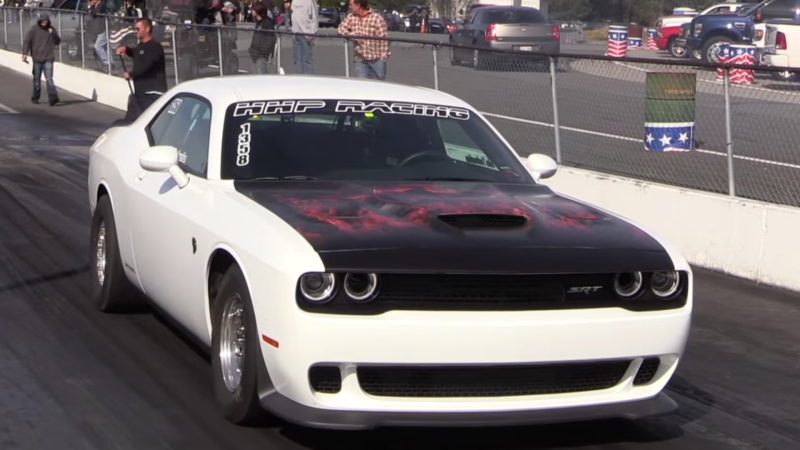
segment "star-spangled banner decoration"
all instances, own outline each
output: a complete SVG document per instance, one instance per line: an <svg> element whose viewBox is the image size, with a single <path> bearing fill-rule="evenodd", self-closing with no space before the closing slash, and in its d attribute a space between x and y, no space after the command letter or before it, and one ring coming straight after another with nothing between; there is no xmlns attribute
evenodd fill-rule
<svg viewBox="0 0 800 450"><path fill-rule="evenodd" d="M647 151L662 152L685 152L694 150L694 134L695 122L687 122L685 123L645 123L644 140L643 138L644 146Z"/></svg>

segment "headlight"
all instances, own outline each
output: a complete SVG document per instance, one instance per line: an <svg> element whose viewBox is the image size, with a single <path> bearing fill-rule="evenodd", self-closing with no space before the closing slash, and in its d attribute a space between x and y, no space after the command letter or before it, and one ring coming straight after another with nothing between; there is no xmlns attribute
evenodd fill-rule
<svg viewBox="0 0 800 450"><path fill-rule="evenodd" d="M694 35L695 37L699 37L699 36L702 31L703 24L696 24L694 28Z"/></svg>
<svg viewBox="0 0 800 450"><path fill-rule="evenodd" d="M680 278L678 273L674 271L659 271L653 273L650 282L653 293L658 297L662 299L669 299L679 292L680 288Z"/></svg>
<svg viewBox="0 0 800 450"><path fill-rule="evenodd" d="M614 290L617 295L623 298L631 299L640 295L643 290L643 277L642 273L637 271L638 272L629 272L617 274L614 279Z"/></svg>
<svg viewBox="0 0 800 450"><path fill-rule="evenodd" d="M301 276L300 283L300 290L304 297L309 301L317 304L326 302L332 299L336 284L334 275L329 273L308 273Z"/></svg>
<svg viewBox="0 0 800 450"><path fill-rule="evenodd" d="M376 274L372 273L348 273L344 279L344 287L345 293L349 296L351 300L362 303L363 302L368 302L376 297L378 285L378 278Z"/></svg>

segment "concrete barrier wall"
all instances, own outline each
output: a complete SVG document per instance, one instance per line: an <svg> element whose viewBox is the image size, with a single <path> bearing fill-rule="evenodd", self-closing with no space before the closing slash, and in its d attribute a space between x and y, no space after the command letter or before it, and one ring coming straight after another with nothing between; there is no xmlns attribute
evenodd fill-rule
<svg viewBox="0 0 800 450"><path fill-rule="evenodd" d="M554 177L542 182L558 192L629 218L664 238L682 252L690 263L766 284L800 291L800 265L792 262L800 251L800 218L800 209L678 188L582 170L562 167ZM126 109L129 90L125 80L97 72L56 63L54 79L59 88L122 110ZM21 62L19 54L0 50L0 64L29 75L33 66Z"/></svg>
<svg viewBox="0 0 800 450"><path fill-rule="evenodd" d="M54 65L54 82L58 88L86 98L93 99L101 103L123 110L127 110L127 103L130 90L125 79L118 77L112 77L107 74L92 70L84 69L57 62ZM29 64L22 62L20 53L0 50L0 65L32 77L33 65L29 58ZM0 81L0 90L3 85Z"/></svg>

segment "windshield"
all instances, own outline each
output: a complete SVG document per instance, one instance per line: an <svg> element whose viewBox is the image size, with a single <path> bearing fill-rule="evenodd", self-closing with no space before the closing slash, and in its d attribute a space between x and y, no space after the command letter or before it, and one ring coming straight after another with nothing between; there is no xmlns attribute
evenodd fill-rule
<svg viewBox="0 0 800 450"><path fill-rule="evenodd" d="M487 21L488 23L501 24L513 24L536 23L546 23L546 18L538 12L534 10L502 10L498 11L493 11L489 12Z"/></svg>
<svg viewBox="0 0 800 450"><path fill-rule="evenodd" d="M234 180L304 178L334 180L436 180L501 182L508 183L533 183L533 179L519 160L484 120L469 110L447 106L398 102L338 100L282 100L233 103L226 112L222 151L222 178Z"/></svg>
<svg viewBox="0 0 800 450"><path fill-rule="evenodd" d="M743 7L739 10L737 14L740 16L744 16L748 15L753 12L767 3L769 3L774 0L765 0L761 2L748 7Z"/></svg>

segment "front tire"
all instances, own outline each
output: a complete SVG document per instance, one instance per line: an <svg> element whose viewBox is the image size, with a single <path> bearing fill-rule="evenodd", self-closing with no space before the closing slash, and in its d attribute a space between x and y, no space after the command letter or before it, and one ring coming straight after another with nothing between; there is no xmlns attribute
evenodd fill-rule
<svg viewBox="0 0 800 450"><path fill-rule="evenodd" d="M103 195L98 201L92 220L91 226L90 255L90 279L92 298L93 302L100 311L110 313L133 312L141 309L143 305L135 287L128 279L120 256L116 225L112 206L108 195Z"/></svg>
<svg viewBox="0 0 800 450"><path fill-rule="evenodd" d="M266 416L259 403L257 384L257 369L261 352L256 322L248 287L243 274L237 264L233 264L223 277L212 306L212 373L213 387L216 400L227 420L239 425L251 425L261 421Z"/></svg>

